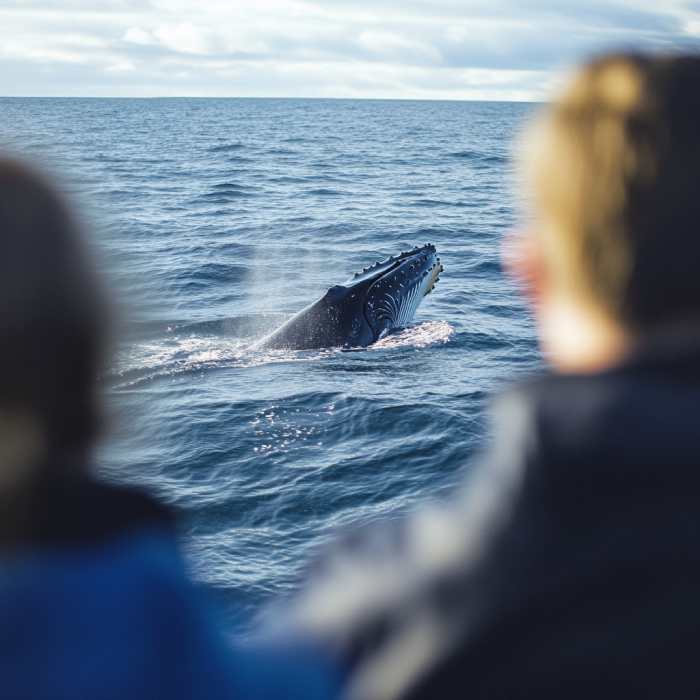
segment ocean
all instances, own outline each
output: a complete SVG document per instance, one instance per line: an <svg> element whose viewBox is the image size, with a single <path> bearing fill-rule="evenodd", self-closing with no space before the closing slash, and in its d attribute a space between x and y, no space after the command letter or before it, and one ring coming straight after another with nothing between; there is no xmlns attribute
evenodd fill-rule
<svg viewBox="0 0 700 700"><path fill-rule="evenodd" d="M266 603L294 593L311 561L340 534L367 523L397 518L419 503L444 500L468 472L470 459L488 438L487 396L501 387L541 368L534 329L523 302L499 266L499 243L520 218L511 159L519 131L536 110L536 105L512 103L275 99L0 99L0 144L6 153L27 158L53 173L77 209L114 302L115 343L99 382L110 424L94 458L99 478L144 488L176 510L185 558L194 577L214 600L230 635L246 637ZM434 292L424 299L410 327L398 330L364 352L343 353L339 347L304 352L252 350L253 341L369 264L428 241L435 245L445 269Z"/></svg>

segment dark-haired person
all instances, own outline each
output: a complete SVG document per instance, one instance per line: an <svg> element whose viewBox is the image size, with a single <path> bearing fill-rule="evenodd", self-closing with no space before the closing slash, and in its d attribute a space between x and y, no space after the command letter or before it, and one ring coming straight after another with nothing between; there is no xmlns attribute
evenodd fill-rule
<svg viewBox="0 0 700 700"><path fill-rule="evenodd" d="M176 545L170 517L164 508L138 492L99 484L89 476L90 451L98 425L95 385L104 347L105 304L78 236L64 205L44 180L16 162L0 159L0 699L123 700L236 698L329 698L329 679L290 654L232 652L188 582Z"/></svg>
<svg viewBox="0 0 700 700"><path fill-rule="evenodd" d="M334 649L347 668L346 697L357 700L422 699L700 698L700 260L700 57L622 54L600 57L581 68L531 132L523 170L534 204L534 221L505 256L513 272L523 281L534 308L541 344L553 372L504 393L495 401L495 439L472 472L463 494L443 508L418 513L398 526L369 532L327 561L327 570L309 585L296 610L295 626Z"/></svg>

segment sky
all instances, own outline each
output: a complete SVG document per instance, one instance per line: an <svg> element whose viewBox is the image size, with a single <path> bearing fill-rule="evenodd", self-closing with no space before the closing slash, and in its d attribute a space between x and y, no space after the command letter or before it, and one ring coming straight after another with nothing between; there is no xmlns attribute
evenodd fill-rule
<svg viewBox="0 0 700 700"><path fill-rule="evenodd" d="M700 49L700 0L261 0L0 0L0 96L80 96L139 97L193 96L496 100L533 101L547 99L570 66L583 58L604 49Z"/></svg>

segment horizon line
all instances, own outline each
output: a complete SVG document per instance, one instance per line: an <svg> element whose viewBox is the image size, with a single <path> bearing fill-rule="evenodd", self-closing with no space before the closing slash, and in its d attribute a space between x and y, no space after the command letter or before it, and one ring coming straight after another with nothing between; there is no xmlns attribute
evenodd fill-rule
<svg viewBox="0 0 700 700"><path fill-rule="evenodd" d="M416 102L468 102L491 103L540 104L549 101L545 99L539 99L522 100L465 98L379 97L286 96L228 96L206 95L171 95L149 96L109 95L98 96L90 95L0 95L0 99L83 99L106 100L118 99L149 100L211 99L224 100L234 99L245 100L318 100L349 101Z"/></svg>

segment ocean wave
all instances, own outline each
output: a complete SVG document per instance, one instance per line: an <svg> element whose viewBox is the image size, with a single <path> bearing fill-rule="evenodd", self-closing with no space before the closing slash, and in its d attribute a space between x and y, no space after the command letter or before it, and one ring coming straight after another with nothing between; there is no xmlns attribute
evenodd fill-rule
<svg viewBox="0 0 700 700"><path fill-rule="evenodd" d="M216 145L209 147L208 151L213 153L224 152L224 153L229 152L241 150L246 148L246 144L236 143L231 143L229 144L224 144Z"/></svg>

